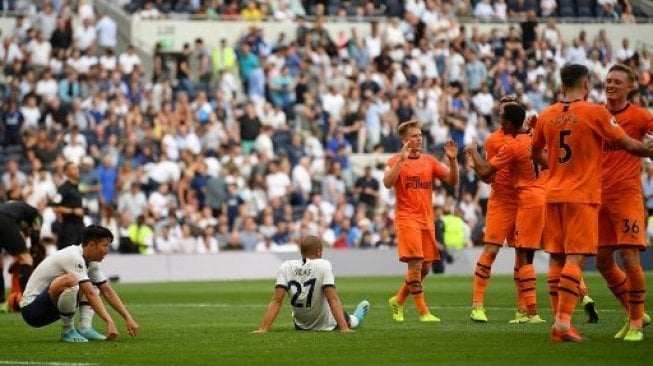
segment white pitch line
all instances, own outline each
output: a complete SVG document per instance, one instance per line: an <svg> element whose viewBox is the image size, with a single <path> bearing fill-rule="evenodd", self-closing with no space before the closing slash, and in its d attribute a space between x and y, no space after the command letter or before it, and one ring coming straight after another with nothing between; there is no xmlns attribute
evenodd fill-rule
<svg viewBox="0 0 653 366"><path fill-rule="evenodd" d="M263 308L267 307L267 304L240 304L218 303L157 303L155 304L132 304L128 307L161 308L166 308L170 307L179 308L228 308L232 307L247 308ZM443 309L460 310L471 309L471 306L439 306L435 305L429 307L435 309ZM515 307L485 307L486 310L501 311L514 311ZM623 310L605 309L598 309L598 313L607 313L621 311ZM385 309L389 307L382 305L373 305L370 307L377 309ZM344 307L354 307L358 304L344 304ZM583 311L579 309L578 311Z"/></svg>
<svg viewBox="0 0 653 366"><path fill-rule="evenodd" d="M89 366L100 365L97 363L86 363L64 362L50 362L28 361L20 361L0 360L0 365L18 365L41 366Z"/></svg>

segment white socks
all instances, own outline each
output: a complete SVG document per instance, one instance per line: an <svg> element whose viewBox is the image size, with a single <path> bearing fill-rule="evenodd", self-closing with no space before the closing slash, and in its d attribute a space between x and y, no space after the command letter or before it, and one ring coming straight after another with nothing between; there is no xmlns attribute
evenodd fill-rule
<svg viewBox="0 0 653 366"><path fill-rule="evenodd" d="M350 323L350 328L353 329L359 326L360 322L357 316L351 315L348 314L349 319Z"/></svg>
<svg viewBox="0 0 653 366"><path fill-rule="evenodd" d="M59 311L62 323L63 329L62 328L63 333L67 333L74 329L73 323L74 319L74 314L77 307L77 300L79 287L77 286L66 289L61 293L57 302L57 307Z"/></svg>
<svg viewBox="0 0 653 366"><path fill-rule="evenodd" d="M82 295L80 299L80 307L79 311L80 315L79 320L79 329L82 331L86 331L92 327L92 323L93 317L95 313L88 301L86 297ZM93 285L93 291L99 295L99 289Z"/></svg>

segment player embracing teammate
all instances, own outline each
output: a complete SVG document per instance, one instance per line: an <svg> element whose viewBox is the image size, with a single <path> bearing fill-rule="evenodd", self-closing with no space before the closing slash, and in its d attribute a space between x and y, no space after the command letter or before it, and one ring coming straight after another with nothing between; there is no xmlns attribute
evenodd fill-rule
<svg viewBox="0 0 653 366"><path fill-rule="evenodd" d="M610 289L620 302L627 314L626 323L614 337L628 341L641 341L643 337L642 327L646 323L650 323L650 317L644 313L644 305L646 289L645 278L640 261L640 251L644 250L646 245L645 224L645 213L642 198L642 187L640 175L641 159L625 151L619 144L605 143L603 147L603 166L601 207L599 211L599 245L597 257L597 267ZM636 76L632 69L624 65L616 64L610 68L605 81L607 103L606 108L630 137L641 141L645 135L653 132L653 118L650 112L645 109L627 102L628 93L633 89ZM615 254L618 250L624 266L623 270L615 263Z"/></svg>
<svg viewBox="0 0 653 366"><path fill-rule="evenodd" d="M585 66L573 64L562 68L560 73L564 96L563 100L541 111L533 134L532 159L541 165L549 168L549 177L546 188L546 230L544 234L544 245L550 256L548 279L550 296L555 316L550 338L554 342L579 342L585 340L571 324L572 314L579 296L585 256L596 255L599 232L599 209L601 205L601 191L603 164L602 150L605 142L613 144L632 154L640 156L653 156L653 150L628 135L606 108L586 101L590 89L589 72Z"/></svg>

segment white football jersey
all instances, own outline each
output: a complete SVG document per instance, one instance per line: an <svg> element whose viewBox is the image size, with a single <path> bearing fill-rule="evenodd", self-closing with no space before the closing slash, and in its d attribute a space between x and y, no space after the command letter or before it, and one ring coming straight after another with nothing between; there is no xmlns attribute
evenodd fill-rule
<svg viewBox="0 0 653 366"><path fill-rule="evenodd" d="M321 330L332 330L336 328L337 323L331 311L323 289L328 286L335 286L334 276L331 263L324 259L304 259L300 260L290 260L285 262L279 267L276 285L284 287L289 295L292 308L292 315L296 326L302 329Z"/></svg>
<svg viewBox="0 0 653 366"><path fill-rule="evenodd" d="M99 285L106 282L106 278L99 268L99 262L92 262L86 263L83 257L83 250L81 245L69 246L52 254L39 264L30 277L26 286L21 303L21 307L24 307L31 303L42 291L49 287L50 283L58 277L68 273L76 275L79 283L90 281L94 284Z"/></svg>

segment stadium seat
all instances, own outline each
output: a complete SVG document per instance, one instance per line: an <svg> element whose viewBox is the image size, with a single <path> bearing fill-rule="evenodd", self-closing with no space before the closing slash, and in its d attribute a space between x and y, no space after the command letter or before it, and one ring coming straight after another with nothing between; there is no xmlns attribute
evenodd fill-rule
<svg viewBox="0 0 653 366"><path fill-rule="evenodd" d="M576 16L575 9L575 4L573 0L559 0L558 2L559 14L561 17L574 17Z"/></svg>
<svg viewBox="0 0 653 366"><path fill-rule="evenodd" d="M594 17L593 6L594 1L590 0L576 0L577 10L579 18L580 17Z"/></svg>
<svg viewBox="0 0 653 366"><path fill-rule="evenodd" d="M291 144L291 133L286 130L279 130L275 131L272 137L273 147L275 154L282 154L287 153L288 149Z"/></svg>
<svg viewBox="0 0 653 366"><path fill-rule="evenodd" d="M525 2L524 3L526 8L534 10L537 12L539 9L539 2L534 0L525 0Z"/></svg>
<svg viewBox="0 0 653 366"><path fill-rule="evenodd" d="M9 145L4 148L4 152L3 155L14 155L12 154L22 155L23 149L24 148L20 145Z"/></svg>

